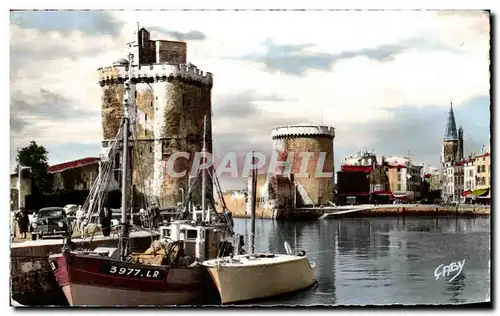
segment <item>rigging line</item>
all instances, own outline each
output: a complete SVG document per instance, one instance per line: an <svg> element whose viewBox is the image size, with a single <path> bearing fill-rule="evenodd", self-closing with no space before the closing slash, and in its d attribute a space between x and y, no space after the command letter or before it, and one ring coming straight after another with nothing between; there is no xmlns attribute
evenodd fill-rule
<svg viewBox="0 0 500 316"><path fill-rule="evenodd" d="M95 200L96 195L99 196L99 190L98 192L99 187L101 184L106 178L107 172L105 168L104 169L104 173L103 170L100 170L98 177L91 188L89 195L84 203L83 207L81 208L85 209L89 206L91 198ZM90 219L93 209L89 209L89 211L87 214L87 220L91 220ZM111 150L115 144L116 143L112 143ZM118 132L120 135L121 131L121 127ZM110 150L110 154L114 151Z"/></svg>
<svg viewBox="0 0 500 316"><path fill-rule="evenodd" d="M143 201L147 210L151 206L150 201L146 192L145 180L144 171L139 167L137 174L139 178L139 184L142 192L143 200L138 204L142 204ZM132 136L134 144L133 157L135 161L139 161L140 157L138 150L137 128L136 121L133 121L132 126ZM153 233L153 223L148 215L148 221L149 231L152 243L154 242ZM132 224L133 229L136 225L133 224L133 211L131 212ZM155 248L153 250L155 255L156 253ZM149 191L151 191L151 187L150 189Z"/></svg>
<svg viewBox="0 0 500 316"><path fill-rule="evenodd" d="M99 174L98 181L95 182L93 187L97 194L94 191L93 196L96 195L100 202L98 202L98 208L103 206L104 202L103 195L105 190L98 190L102 183L106 183L105 189L107 189L109 185L109 181L110 175L113 175L114 163L114 156L116 155L117 147L118 142L117 139L123 132L123 124L119 129L117 133L118 137L116 137L115 141L111 141L111 146L110 150L108 154L108 158ZM87 214L87 219L88 223L92 223L92 219L93 209L90 209ZM86 237L87 236L83 235L81 246L82 248ZM97 229L95 229L92 235L90 243L92 242L94 236ZM90 197L90 193L87 199L87 201Z"/></svg>
<svg viewBox="0 0 500 316"><path fill-rule="evenodd" d="M208 171L210 172L207 172L209 176L212 180L213 182L217 182L217 178L215 173L214 175L212 170L212 172ZM231 232L233 232L233 228L231 224L229 222L227 217L223 215L227 222ZM215 212L215 213L219 220L222 221L221 214L219 214L216 209ZM216 189L218 194L221 199L223 199L221 192L220 193L218 189L216 184ZM215 209L215 205L214 204L214 209ZM225 202L224 205L225 207Z"/></svg>

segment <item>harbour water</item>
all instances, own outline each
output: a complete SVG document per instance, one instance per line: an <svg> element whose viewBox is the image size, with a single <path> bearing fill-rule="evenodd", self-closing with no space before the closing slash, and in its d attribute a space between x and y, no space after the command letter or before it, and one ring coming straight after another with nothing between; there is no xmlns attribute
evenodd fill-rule
<svg viewBox="0 0 500 316"><path fill-rule="evenodd" d="M262 219L256 219L256 251L286 252L283 244L286 239L292 246L305 251L310 260L316 263L316 271L319 283L315 288L282 297L257 301L253 304L264 305L285 304L316 305L326 305L447 304L484 302L489 293L490 277L488 266L490 255L490 218L347 218L308 222L279 222ZM235 231L248 235L250 231L250 221L246 219L235 219ZM454 262L457 267L463 263L462 270L453 271L447 276L441 276L444 266Z"/></svg>

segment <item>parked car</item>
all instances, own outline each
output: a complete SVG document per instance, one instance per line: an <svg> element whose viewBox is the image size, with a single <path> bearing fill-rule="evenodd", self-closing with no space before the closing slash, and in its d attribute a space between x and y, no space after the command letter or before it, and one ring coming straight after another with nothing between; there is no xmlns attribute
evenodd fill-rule
<svg viewBox="0 0 500 316"><path fill-rule="evenodd" d="M74 204L69 204L63 207L66 212L67 216L76 216L76 212L78 209L78 205Z"/></svg>
<svg viewBox="0 0 500 316"><path fill-rule="evenodd" d="M35 235L34 239L39 238L43 238L44 236L55 235L64 235L67 233L72 234L72 228L67 218L66 212L64 208L58 207L49 207L40 209L37 214L36 221L31 224L32 228L32 235Z"/></svg>

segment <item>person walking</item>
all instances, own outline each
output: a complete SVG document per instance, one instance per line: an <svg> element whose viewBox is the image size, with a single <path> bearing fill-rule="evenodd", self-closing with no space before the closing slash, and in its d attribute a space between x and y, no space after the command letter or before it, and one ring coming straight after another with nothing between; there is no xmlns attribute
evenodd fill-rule
<svg viewBox="0 0 500 316"><path fill-rule="evenodd" d="M140 219L141 225L142 229L143 228L147 227L146 218L146 212L142 207L139 212Z"/></svg>
<svg viewBox="0 0 500 316"><path fill-rule="evenodd" d="M78 209L76 212L76 229L80 234L83 230L82 229L82 224L84 216L85 215L83 209L82 211L81 204L78 208Z"/></svg>
<svg viewBox="0 0 500 316"><path fill-rule="evenodd" d="M78 228L81 233L83 233L86 226L87 226L88 222L87 214L86 212L82 210L81 224L80 224L79 228Z"/></svg>
<svg viewBox="0 0 500 316"><path fill-rule="evenodd" d="M111 226L112 210L107 206L106 206L102 208L100 213L101 225L103 236L107 237L110 236L111 230Z"/></svg>
<svg viewBox="0 0 500 316"><path fill-rule="evenodd" d="M17 213L17 217L16 219L18 223L19 230L22 236L21 238L25 239L26 238L26 234L28 231L29 223L29 219L27 211L25 208L21 208L21 210Z"/></svg>

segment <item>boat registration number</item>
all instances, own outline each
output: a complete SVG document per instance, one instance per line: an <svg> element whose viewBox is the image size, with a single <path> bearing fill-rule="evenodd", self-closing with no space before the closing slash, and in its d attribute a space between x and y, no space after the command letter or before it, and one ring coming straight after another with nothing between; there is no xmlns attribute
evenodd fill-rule
<svg viewBox="0 0 500 316"><path fill-rule="evenodd" d="M137 268L133 267L129 267L117 265L105 265L103 271L105 273L109 274L122 276L127 277L147 279L151 279L155 280L164 279L165 275L165 271L158 269Z"/></svg>

